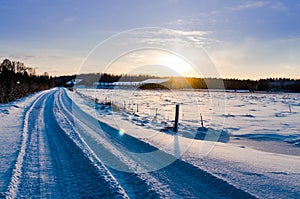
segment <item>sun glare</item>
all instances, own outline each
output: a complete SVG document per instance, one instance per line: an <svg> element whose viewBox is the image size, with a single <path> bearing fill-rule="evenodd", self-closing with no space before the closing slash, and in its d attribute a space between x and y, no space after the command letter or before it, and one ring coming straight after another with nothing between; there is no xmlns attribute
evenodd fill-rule
<svg viewBox="0 0 300 199"><path fill-rule="evenodd" d="M167 55L162 57L161 56L160 61L161 65L163 65L175 71L179 74L182 75L186 75L194 71L193 67L186 61L183 59L177 56L173 55Z"/></svg>

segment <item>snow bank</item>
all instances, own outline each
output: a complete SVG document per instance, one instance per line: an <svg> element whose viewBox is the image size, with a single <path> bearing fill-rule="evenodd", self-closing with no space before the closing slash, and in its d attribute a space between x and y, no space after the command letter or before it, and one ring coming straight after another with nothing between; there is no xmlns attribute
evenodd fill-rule
<svg viewBox="0 0 300 199"><path fill-rule="evenodd" d="M162 127L160 122L150 119L151 114L147 115L139 112L137 122L134 119L136 113L131 116L124 114L118 110L112 110L107 107L97 107L92 99L95 97L95 91L85 90L84 93L92 97L90 100L76 94L68 92L68 94L78 106L101 121L121 130L126 133L143 140L167 152L207 171L228 182L233 184L237 187L247 191L255 196L262 198L278 197L279 198L296 198L300 196L300 159L299 155L289 155L281 153L268 152L267 148L272 146L268 144L260 150L250 148L245 139L245 145L241 145L241 142L218 143L192 139L180 136L168 134L161 132ZM275 94L254 94L234 93L227 96L228 103L226 109L228 117L226 115L219 115L220 118L225 118L225 129L229 132L231 136L236 136L236 140L242 139L237 136L246 135L250 140L254 138L248 135L257 136L258 132L264 132L263 137L257 138L261 146L264 145L264 136L275 137L279 137L280 141L291 141L292 145L296 143L298 139L299 126L298 119L300 111L299 106L293 106L291 113L287 104L296 104L298 99L298 94L291 94L287 96ZM140 94L135 94L145 103L147 103L147 97ZM105 92L96 91L96 97L100 98L101 94L105 96ZM286 115L286 117L276 117L276 111ZM288 139L290 135L294 136L292 141ZM173 100L168 100L163 103L168 104ZM199 126L199 122L194 122L197 126ZM148 118L148 123L143 122ZM293 149L291 144L289 150Z"/></svg>
<svg viewBox="0 0 300 199"><path fill-rule="evenodd" d="M9 103L5 104L0 104L0 164L0 196L4 194L5 190L10 182L11 174L14 167L19 151L21 143L22 130L23 126L23 120L25 116L25 112L27 107L42 93L40 92L20 99L14 102Z"/></svg>

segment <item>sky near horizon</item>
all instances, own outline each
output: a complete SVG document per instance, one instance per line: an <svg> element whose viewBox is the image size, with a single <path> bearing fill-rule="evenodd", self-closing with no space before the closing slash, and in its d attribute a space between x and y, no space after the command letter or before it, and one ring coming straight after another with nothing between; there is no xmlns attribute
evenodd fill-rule
<svg viewBox="0 0 300 199"><path fill-rule="evenodd" d="M91 71L84 67L88 62L101 64L101 60L93 59L88 56L97 57L111 53L116 56L113 45L107 48L107 53L92 55L100 44L123 32L149 27L161 28L168 31L157 31L147 35L148 43L150 38L152 43L157 41L161 46L169 42L177 42L174 52L176 53L179 45L185 46L185 38L204 51L222 78L248 78L255 79L271 77L281 77L300 78L300 0L255 0L251 1L235 0L205 0L130 0L126 1L116 0L87 1L73 0L18 0L14 1L0 0L0 60L5 58L23 62L28 66L35 67L38 73L47 72L52 75L73 74ZM150 65L171 64L175 71L186 75L193 76L193 72L178 67L188 67L186 63L162 52L162 53L147 51L146 55L141 52L128 54L128 59L122 58L124 67L136 64ZM113 72L124 72L119 64ZM141 41L145 41L146 36L136 34ZM176 40L169 40L175 35L184 39ZM145 63L133 62L142 59ZM127 42L132 41L127 38Z"/></svg>

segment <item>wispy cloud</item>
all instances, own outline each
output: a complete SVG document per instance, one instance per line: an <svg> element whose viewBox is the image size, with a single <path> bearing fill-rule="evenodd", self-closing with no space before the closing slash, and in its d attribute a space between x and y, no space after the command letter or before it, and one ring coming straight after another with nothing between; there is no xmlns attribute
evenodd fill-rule
<svg viewBox="0 0 300 199"><path fill-rule="evenodd" d="M209 31L192 30L188 31L180 30L165 29L155 30L151 31L153 30L143 31L145 30L134 32L136 40L138 40L138 42L150 45L163 45L161 46L173 44L179 46L186 46L190 45L195 46L199 46L203 47L204 45L212 42L212 40L207 37L213 32Z"/></svg>
<svg viewBox="0 0 300 199"><path fill-rule="evenodd" d="M288 8L283 2L279 1L273 1L270 5L271 8L273 9L285 11L289 9Z"/></svg>
<svg viewBox="0 0 300 199"><path fill-rule="evenodd" d="M298 66L300 60L298 55L300 48L299 46L300 42L300 38L290 38L286 40L275 40L265 41L253 39L248 39L234 43L227 43L222 47L211 52L210 54L220 73L225 77L247 77L254 78L280 77L289 77L298 78L297 74L299 74L300 70Z"/></svg>
<svg viewBox="0 0 300 199"><path fill-rule="evenodd" d="M64 24L68 24L76 20L76 17L68 17L64 19Z"/></svg>
<svg viewBox="0 0 300 199"><path fill-rule="evenodd" d="M38 52L31 50L31 52L23 52L9 53L0 54L0 63L3 59L7 58L14 61L19 61L23 62L26 66L35 68L37 73L37 74L41 74L45 71L52 75L71 74L76 74L79 69L79 65L84 59L84 55L76 55L66 51L64 52L60 50L52 49L46 50L48 49L39 49Z"/></svg>
<svg viewBox="0 0 300 199"><path fill-rule="evenodd" d="M247 1L247 2L240 4L234 7L233 10L240 10L238 11L243 10L257 8L264 7L270 4L270 2L268 1Z"/></svg>
<svg viewBox="0 0 300 199"><path fill-rule="evenodd" d="M182 25L186 23L186 21L182 19L176 19L178 20L174 20L167 23L167 25Z"/></svg>
<svg viewBox="0 0 300 199"><path fill-rule="evenodd" d="M283 11L288 10L288 7L282 2L278 0L273 0L275 1L248 1L244 3L238 5L232 8L232 10L240 11L250 9L260 8L264 7L268 7L275 10L279 10Z"/></svg>

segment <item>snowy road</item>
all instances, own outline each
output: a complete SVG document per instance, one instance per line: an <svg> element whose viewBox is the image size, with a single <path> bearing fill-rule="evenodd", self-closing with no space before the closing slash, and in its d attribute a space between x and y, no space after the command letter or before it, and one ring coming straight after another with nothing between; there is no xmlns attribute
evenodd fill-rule
<svg viewBox="0 0 300 199"><path fill-rule="evenodd" d="M119 131L111 126L96 119L76 106L68 96L64 89L56 89L39 93L26 109L24 116L20 146L7 184L6 191L2 194L4 198L122 198L254 198L250 194L233 186L222 180L188 163L178 159L138 139L127 134L120 136ZM166 160L172 163L162 169L146 172ZM140 156L135 154L147 153L155 150L157 155Z"/></svg>
<svg viewBox="0 0 300 199"><path fill-rule="evenodd" d="M119 187L108 178L109 174L100 168L98 169L81 150L65 133L60 127L55 118L53 100L55 91L45 92L34 101L27 110L25 116L21 146L7 191L6 198L29 198L33 197L46 198L72 198L93 197L97 198L117 196L124 196Z"/></svg>

